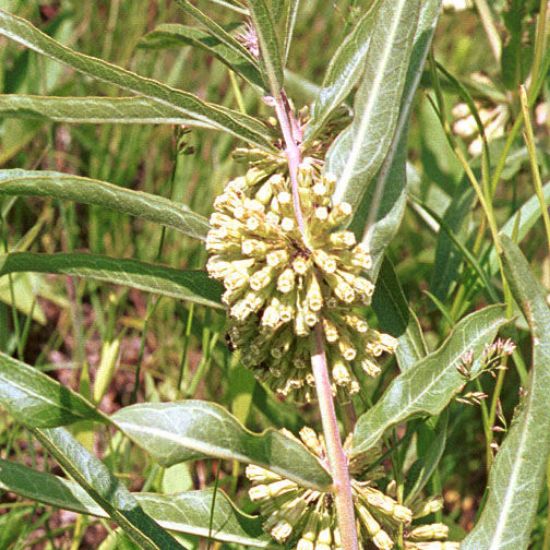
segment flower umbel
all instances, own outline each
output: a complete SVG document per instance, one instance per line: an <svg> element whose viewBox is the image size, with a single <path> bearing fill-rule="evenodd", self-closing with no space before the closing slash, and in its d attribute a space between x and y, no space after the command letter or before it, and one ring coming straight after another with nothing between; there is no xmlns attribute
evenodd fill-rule
<svg viewBox="0 0 550 550"><path fill-rule="evenodd" d="M356 374L358 368L374 377L380 370L376 359L385 352L394 352L397 340L370 328L364 319L360 308L370 304L375 285L360 274L371 266L371 257L365 246L357 243L353 233L341 228L352 216L351 206L346 203L332 203L335 179L322 174L322 162L307 156L298 168L300 204L306 227L301 231L296 222L289 179L286 175L265 166L252 168L243 176L230 181L221 195L216 199L206 246L211 255L206 268L211 276L222 281L226 290L222 298L229 310L229 335L234 346L241 349L243 363L256 370L257 375L284 397L291 393L300 401L311 401L314 381L310 368L310 333L318 323L322 326L328 347L334 393L343 400L359 390Z"/></svg>
<svg viewBox="0 0 550 550"><path fill-rule="evenodd" d="M394 498L376 488L376 480L383 475L383 469L379 467L372 468L372 464L381 457L380 449L375 449L350 459L350 471L358 534L362 548L376 548L382 550L389 550L393 548L401 530L404 534L405 548L409 550L458 550L458 544L445 541L449 529L443 524L411 525L413 518L420 517L433 513L441 508L441 501L435 499L415 504L414 509L401 505ZM250 499L259 503L262 515L266 517L264 527L279 544L288 543L296 550L329 550L342 548L337 525L335 507L331 493L325 493L302 487L293 482L260 467L251 465L246 472L253 485L249 492ZM300 433L301 440L322 462L326 461L324 440L311 429L306 427Z"/></svg>

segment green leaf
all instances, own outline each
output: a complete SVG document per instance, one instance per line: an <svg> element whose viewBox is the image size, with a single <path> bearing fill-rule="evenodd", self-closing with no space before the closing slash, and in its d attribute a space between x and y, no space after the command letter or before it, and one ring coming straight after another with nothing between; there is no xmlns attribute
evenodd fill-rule
<svg viewBox="0 0 550 550"><path fill-rule="evenodd" d="M355 428L353 438L353 453L357 454L369 449L382 437L386 430L412 417L440 414L464 384L464 379L457 369L464 354L471 350L476 358L480 356L486 345L492 342L501 326L507 323L504 313L504 307L497 304L471 314L458 323L440 348L427 356L393 380L380 399L373 407L360 417ZM476 373L475 365L471 372Z"/></svg>
<svg viewBox="0 0 550 550"><path fill-rule="evenodd" d="M76 253L43 254L33 253L12 253L0 257L0 276L17 272L36 272L61 274L87 278L114 284L127 286L154 293L217 308L222 308L220 301L221 287L203 271L181 270L129 259L117 259L94 254Z"/></svg>
<svg viewBox="0 0 550 550"><path fill-rule="evenodd" d="M65 470L90 496L128 535L135 542L144 550L163 550L167 548L176 550L184 548L165 530L156 523L150 516L145 513L136 499L121 482L101 461L91 454L64 428L43 429L36 429L32 431L35 436Z"/></svg>
<svg viewBox="0 0 550 550"><path fill-rule="evenodd" d="M162 526L175 532L205 536L209 535L210 516L212 512L212 530L210 536L215 540L262 548L270 546L269 537L262 532L261 522L258 517L246 515L236 508L223 491L218 490L214 499L214 490L209 489L200 491L190 491L167 495L148 493L132 493L134 497L145 512ZM59 508L98 517L110 517L88 494L82 487L73 481L54 475L37 471L19 464L0 459L0 488L38 502Z"/></svg>
<svg viewBox="0 0 550 550"><path fill-rule="evenodd" d="M550 450L550 409L547 404L550 391L550 311L546 299L546 293L532 273L528 263L518 247L504 235L502 240L505 275L515 299L524 313L532 333L532 366L526 395L519 407L519 413L513 422L492 466L488 487L488 497L477 525L460 546L465 550L498 550L528 548L531 530L536 516L540 493L543 487L546 467Z"/></svg>
<svg viewBox="0 0 550 550"><path fill-rule="evenodd" d="M390 260L385 258L380 271L373 298L372 305L380 325L381 330L390 334L400 340L396 352L396 357L401 371L406 371L427 355L427 349L417 317L408 305L402 288Z"/></svg>
<svg viewBox="0 0 550 550"><path fill-rule="evenodd" d="M263 80L258 66L251 56L229 47L218 38L199 28L176 24L161 24L141 39L139 46L149 48L162 48L189 45L200 48L212 55L238 74L254 85L263 88Z"/></svg>
<svg viewBox="0 0 550 550"><path fill-rule="evenodd" d="M176 89L156 81L126 70L102 60L79 53L63 45L40 31L27 21L0 9L0 34L5 36L39 53L66 64L81 72L145 97L164 105L178 110L183 115L228 132L241 139L272 151L270 132L265 125L252 118L227 108L204 102L193 94Z"/></svg>
<svg viewBox="0 0 550 550"><path fill-rule="evenodd" d="M12 94L14 95L0 95L0 117L8 118L41 119L58 122L100 124L112 123L119 124L159 124L182 125L212 129L215 128L210 124L183 116L180 110L145 98L135 97L110 98L104 97L56 97Z"/></svg>
<svg viewBox="0 0 550 550"><path fill-rule="evenodd" d="M350 126L340 134L332 145L327 156L327 171L338 178L335 194L335 200L348 202L356 209L359 205L369 183L381 167L393 137L399 116L399 108L408 68L421 4L420 0L383 0L379 9L366 60L365 72L355 98L354 107L355 116Z"/></svg>
<svg viewBox="0 0 550 550"><path fill-rule="evenodd" d="M522 242L535 224L541 216L540 202L534 193L514 214L503 226L500 231L501 234L512 237L515 228L517 225L517 242ZM495 274L498 270L498 260L496 250L492 248L489 258L489 272ZM547 182L543 187L544 204L550 208L550 182Z"/></svg>
<svg viewBox="0 0 550 550"><path fill-rule="evenodd" d="M288 59L296 22L301 0L288 0L286 12L285 16L286 22L285 26L284 47L284 66L286 66Z"/></svg>
<svg viewBox="0 0 550 550"><path fill-rule="evenodd" d="M295 481L304 486L319 490L326 490L331 482L330 476L317 459L300 442L274 430L267 430L260 434L255 434L247 430L229 413L217 404L194 400L181 402L140 404L120 409L111 417L114 423L134 441L148 452L164 467L184 461L212 457L256 464Z"/></svg>
<svg viewBox="0 0 550 550"><path fill-rule="evenodd" d="M311 107L311 119L305 131L305 142L307 143L314 139L334 111L346 98L359 79L364 69L364 63L367 55L371 37L371 32L374 25L381 0L375 0L367 9L336 51L328 66L319 92Z"/></svg>
<svg viewBox="0 0 550 550"><path fill-rule="evenodd" d="M5 354L0 352L0 405L6 409L13 417L31 427L37 427L44 428L65 425L81 420L93 420L104 422L106 418L81 396L35 368L12 358Z"/></svg>
<svg viewBox="0 0 550 550"><path fill-rule="evenodd" d="M192 211L186 206L152 194L130 190L105 182L57 172L45 171L30 171L18 169L0 170L0 195L39 196L73 201L101 206L171 227L193 238L204 239L209 228L208 221L202 216Z"/></svg>
<svg viewBox="0 0 550 550"><path fill-rule="evenodd" d="M358 236L363 235L363 239L371 251L374 266L370 271L371 278L375 281L382 261L383 255L388 245L395 236L400 225L405 210L407 195L407 173L406 168L408 123L413 102L436 27L441 6L441 0L427 0L422 3L401 99L401 107L391 145L378 173L372 184L365 179L366 190L350 226Z"/></svg>
<svg viewBox="0 0 550 550"><path fill-rule="evenodd" d="M280 94L283 86L284 78L283 66L277 32L275 25L270 12L264 0L248 0L249 7L252 19L258 38L260 49L260 58L264 74L264 78L269 85L272 94L276 97Z"/></svg>

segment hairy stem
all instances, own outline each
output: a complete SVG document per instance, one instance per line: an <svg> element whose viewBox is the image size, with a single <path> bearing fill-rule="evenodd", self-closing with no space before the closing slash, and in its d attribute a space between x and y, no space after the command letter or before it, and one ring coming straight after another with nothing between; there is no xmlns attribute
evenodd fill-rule
<svg viewBox="0 0 550 550"><path fill-rule="evenodd" d="M324 347L324 338L320 325L316 325L314 332L313 352L311 361L318 399L327 453L334 486L334 498L342 547L347 550L358 550L358 544L353 499L350 481L347 457L344 452L337 423L336 414L334 405L326 355Z"/></svg>
<svg viewBox="0 0 550 550"><path fill-rule="evenodd" d="M322 330L319 324L315 327L311 364L314 377L328 458L333 482L334 498L342 547L346 550L358 550L358 544L352 493L347 458L344 452L338 427L330 380ZM300 231L306 244L308 243L303 216L301 209L298 189L297 172L301 159L299 147L300 136L299 129L283 91L275 100L275 107L285 142L292 192L294 210Z"/></svg>

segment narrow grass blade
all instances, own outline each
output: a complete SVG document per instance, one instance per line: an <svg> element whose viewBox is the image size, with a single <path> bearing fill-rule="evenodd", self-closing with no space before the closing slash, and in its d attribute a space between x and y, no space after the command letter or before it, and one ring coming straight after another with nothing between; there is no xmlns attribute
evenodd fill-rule
<svg viewBox="0 0 550 550"><path fill-rule="evenodd" d="M12 94L10 95L0 95L0 117L24 118L68 123L87 124L155 124L184 125L190 127L197 127L209 129L214 129L213 125L183 116L180 110L159 103L146 98L134 97L111 98L105 97L56 97Z"/></svg>
<svg viewBox="0 0 550 550"><path fill-rule="evenodd" d="M112 520L118 524L138 546L144 550L184 549L176 539L145 513L136 499L120 481L109 470L101 461L91 454L64 428L34 429L34 435L68 473L90 496L100 506L104 509Z"/></svg>
<svg viewBox="0 0 550 550"><path fill-rule="evenodd" d="M4 408L16 419L31 427L42 428L47 428L70 424L82 420L93 420L105 423L105 417L90 403L81 396L35 368L12 358L0 352L0 405Z"/></svg>
<svg viewBox="0 0 550 550"><path fill-rule="evenodd" d="M151 493L133 493L134 497L145 512L163 527L177 533L184 533L202 536L210 536L215 540L262 548L270 547L270 539L263 533L260 519L255 516L249 516L240 511L222 491L218 489L214 503L213 490L207 489L200 491L191 491L167 495ZM76 482L47 473L41 472L17 463L0 459L0 488L5 491L10 491L22 497L59 508L97 517L109 517L106 511ZM213 507L212 529L210 533L208 527Z"/></svg>
<svg viewBox="0 0 550 550"><path fill-rule="evenodd" d="M205 239L209 226L206 218L192 211L187 207L156 195L130 190L102 181L50 171L30 171L18 169L0 170L0 195L35 196L48 197L101 206L123 213L135 216L173 228L193 238Z"/></svg>
<svg viewBox="0 0 550 550"><path fill-rule="evenodd" d="M79 53L63 45L40 31L27 21L0 9L0 34L5 36L39 53L66 64L83 73L143 96L161 104L177 109L184 115L228 132L239 138L268 150L274 150L271 141L270 132L265 125L252 118L221 106L207 103L190 93L181 91L156 81L126 70L102 60Z"/></svg>
<svg viewBox="0 0 550 550"><path fill-rule="evenodd" d="M465 353L471 350L476 358L480 358L485 346L493 341L500 327L508 322L504 314L504 307L497 304L471 314L459 322L440 348L419 361L413 366L393 380L380 399L373 407L360 417L355 428L353 438L353 453L358 454L369 449L382 437L386 430L412 417L440 414L464 384L464 378L457 369ZM475 375L477 361L472 371Z"/></svg>
<svg viewBox="0 0 550 550"><path fill-rule="evenodd" d="M302 485L319 490L326 490L331 482L330 476L320 463L302 444L277 431L268 430L260 434L255 434L247 430L229 413L219 405L202 401L191 400L183 402L139 404L120 409L111 417L113 422L134 441L142 447L165 467L184 461L210 457L256 464L296 481Z"/></svg>
<svg viewBox="0 0 550 550"><path fill-rule="evenodd" d="M18 272L35 272L61 274L87 278L108 283L127 286L153 293L216 308L221 308L221 289L218 283L209 278L205 272L200 271L176 269L156 264L152 264L129 259L118 259L100 255L79 253L40 254L36 253L12 253L0 257L0 276Z"/></svg>
<svg viewBox="0 0 550 550"><path fill-rule="evenodd" d="M504 235L502 241L505 274L515 299L522 309L531 330L533 350L531 371L526 395L519 406L519 413L513 422L501 448L497 454L490 474L487 500L478 523L461 545L462 550L513 550L529 547L530 534L537 511L540 494L543 488L546 468L550 451L550 409L547 404L550 391L550 311L546 299L546 293L533 275L525 258L517 246Z"/></svg>
<svg viewBox="0 0 550 550"><path fill-rule="evenodd" d="M383 0L379 8L375 27L371 37L364 75L356 95L354 105L355 116L351 125L339 135L328 152L326 170L338 178L334 199L348 201L355 209L359 206L369 183L380 168L393 138L399 114L401 98L406 78L415 35L421 2L417 0Z"/></svg>

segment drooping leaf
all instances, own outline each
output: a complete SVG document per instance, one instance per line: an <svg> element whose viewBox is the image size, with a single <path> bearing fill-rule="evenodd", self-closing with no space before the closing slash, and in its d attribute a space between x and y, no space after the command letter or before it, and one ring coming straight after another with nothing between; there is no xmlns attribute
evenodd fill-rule
<svg viewBox="0 0 550 550"><path fill-rule="evenodd" d="M323 127L327 120L334 111L346 98L360 78L364 68L364 64L367 54L374 24L377 20L376 16L381 0L373 1L351 31L336 51L328 66L319 92L311 107L311 119L307 126L305 133L305 143L311 141Z"/></svg>
<svg viewBox="0 0 550 550"><path fill-rule="evenodd" d="M394 379L376 404L359 418L353 434L353 453L356 454L369 449L382 437L386 430L412 417L424 415L438 415L460 390L464 383L464 379L457 369L465 353L471 350L478 359L472 370L473 375L479 367L479 358L485 347L493 341L500 327L506 323L503 306L495 305L471 314L458 323L440 348L419 361Z"/></svg>
<svg viewBox="0 0 550 550"><path fill-rule="evenodd" d="M539 496L543 488L546 468L550 451L550 409L547 404L550 391L550 311L546 299L546 293L532 273L528 263L518 247L504 235L502 241L505 274L515 300L522 309L531 330L533 351L532 356L532 366L526 395L519 406L519 410L494 461L489 478L488 497L478 523L461 545L461 549L472 550L483 548L489 550L509 550L529 547L530 534L537 511Z"/></svg>
<svg viewBox="0 0 550 550"><path fill-rule="evenodd" d="M270 137L270 132L265 125L250 117L218 105L207 103L190 93L179 90L111 64L103 60L79 53L63 45L40 31L27 21L0 9L0 34L5 36L39 53L66 64L81 72L145 97L181 112L183 116L192 118L225 131L267 150L273 150Z"/></svg>
<svg viewBox="0 0 550 550"><path fill-rule="evenodd" d="M417 317L409 307L393 266L388 258L385 258L381 268L372 302L373 308L376 314L382 330L397 338L399 342L396 352L396 357L401 371L406 371L423 358L428 353Z"/></svg>
<svg viewBox="0 0 550 550"><path fill-rule="evenodd" d="M252 19L257 35L260 48L260 60L264 75L264 79L269 86L271 92L274 96L278 96L283 86L284 78L283 65L281 53L281 49L276 28L270 12L264 0L248 0L248 4Z"/></svg>
<svg viewBox="0 0 550 550"><path fill-rule="evenodd" d="M260 434L255 434L247 430L229 413L217 404L196 400L182 401L184 402L139 404L120 409L111 418L120 429L165 467L183 461L212 457L260 465L297 482L302 485L320 490L326 490L331 481L328 473L320 463L301 443L277 431L268 430Z"/></svg>
<svg viewBox="0 0 550 550"><path fill-rule="evenodd" d="M147 263L129 259L118 259L100 255L79 253L40 254L36 253L11 253L0 257L0 276L18 272L36 272L61 274L87 278L114 284L127 286L154 293L221 309L220 297L221 293L220 286L203 271L175 269L160 265Z"/></svg>
<svg viewBox="0 0 550 550"><path fill-rule="evenodd" d="M108 515L112 520L118 524L139 547L145 550L184 549L173 537L145 512L136 499L123 484L100 460L90 453L64 428L34 429L34 435L64 469Z"/></svg>
<svg viewBox="0 0 550 550"><path fill-rule="evenodd" d="M4 408L16 419L31 427L37 427L44 428L65 425L82 420L92 420L104 422L106 418L81 396L40 371L3 353L0 353L0 405Z"/></svg>
<svg viewBox="0 0 550 550"><path fill-rule="evenodd" d="M232 70L254 85L263 88L263 80L259 69L252 57L227 46L217 38L197 27L175 24L161 24L141 39L139 47L154 48L179 47L183 44L201 48L218 59Z"/></svg>
<svg viewBox="0 0 550 550"><path fill-rule="evenodd" d="M417 0L384 0L380 5L365 63L366 68L354 101L354 118L350 126L341 133L332 145L328 153L326 171L336 176L338 181L334 199L349 202L355 209L359 206L369 183L381 167L393 138L399 115L401 98L405 82L415 34L421 2Z"/></svg>
<svg viewBox="0 0 550 550"><path fill-rule="evenodd" d="M135 498L145 512L162 526L174 532L185 533L203 536L210 536L215 540L262 548L268 547L270 543L268 536L262 533L261 522L258 517L246 515L236 508L223 491L218 490L214 499L214 490L209 489L200 491L190 491L167 495L148 493L132 493ZM0 459L0 488L5 491L10 491L25 498L62 509L99 517L110 517L88 494L82 487L75 482L61 477L46 473L9 461ZM212 531L208 530L212 512Z"/></svg>
<svg viewBox="0 0 550 550"><path fill-rule="evenodd" d="M204 239L208 230L208 221L202 216L192 211L186 206L156 195L130 190L105 182L57 172L45 171L30 171L18 169L0 170L0 195L37 196L48 197L101 206L123 213L143 218L177 230L196 239Z"/></svg>
<svg viewBox="0 0 550 550"><path fill-rule="evenodd" d="M183 125L191 127L214 128L211 124L184 116L178 109L142 97L122 97L118 98L98 97L60 97L25 95L0 95L0 117L42 119L56 122L100 124L112 123L119 124L158 124Z"/></svg>
<svg viewBox="0 0 550 550"><path fill-rule="evenodd" d="M384 252L399 228L405 209L408 189L407 182L408 172L406 168L408 123L413 102L438 19L442 0L429 0L422 3L412 46L412 50L401 100L400 110L393 137L386 156L377 175L372 183L365 180L366 190L350 226L358 236L363 235L363 240L371 250L373 261L373 267L370 271L370 275L375 281L382 261Z"/></svg>

